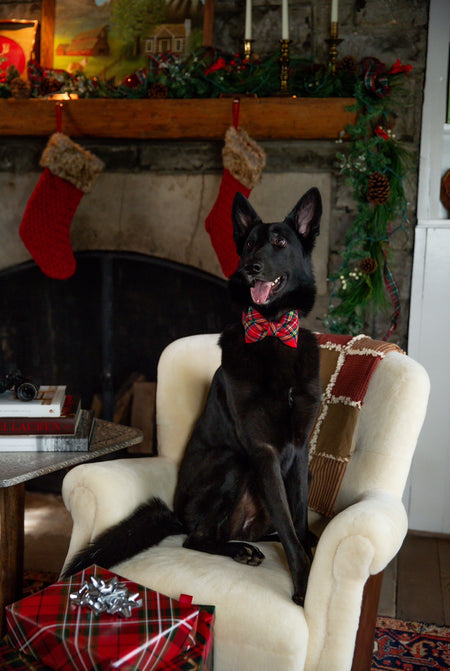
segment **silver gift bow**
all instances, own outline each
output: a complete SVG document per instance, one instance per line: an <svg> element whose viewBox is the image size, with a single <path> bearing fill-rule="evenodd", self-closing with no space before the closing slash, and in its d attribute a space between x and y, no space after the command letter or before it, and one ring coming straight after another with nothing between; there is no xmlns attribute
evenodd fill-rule
<svg viewBox="0 0 450 671"><path fill-rule="evenodd" d="M111 614L118 614L127 618L131 616L132 610L141 606L142 602L138 592L131 594L125 584L118 582L118 578L114 577L108 581L91 576L89 580L82 584L78 592L74 592L69 595L72 604L79 606L85 606L90 607L96 615L105 612Z"/></svg>

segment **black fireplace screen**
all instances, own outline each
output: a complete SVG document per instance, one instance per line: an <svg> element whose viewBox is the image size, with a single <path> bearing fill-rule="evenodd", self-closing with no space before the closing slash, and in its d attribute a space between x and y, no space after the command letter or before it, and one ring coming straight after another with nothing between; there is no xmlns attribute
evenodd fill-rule
<svg viewBox="0 0 450 671"><path fill-rule="evenodd" d="M0 336L1 340L0 372L19 368L23 374L35 376L42 384L66 384L70 393L81 394L83 407L90 407L93 395L98 394L103 398L104 418L111 418L114 393L133 372L143 373L149 381L156 380L157 362L164 347L176 338L192 334L219 332L234 317L225 281L190 267L139 254L111 252L86 252L77 254L77 268L73 277L65 281L53 280L45 276L32 261L0 272Z"/></svg>

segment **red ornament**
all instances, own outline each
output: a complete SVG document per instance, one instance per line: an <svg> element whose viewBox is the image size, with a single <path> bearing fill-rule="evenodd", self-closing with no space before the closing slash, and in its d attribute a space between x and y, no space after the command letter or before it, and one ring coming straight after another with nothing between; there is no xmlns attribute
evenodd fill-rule
<svg viewBox="0 0 450 671"><path fill-rule="evenodd" d="M224 57L220 57L217 61L210 66L205 72L205 76L212 73L218 70L224 69L226 67L226 63Z"/></svg>
<svg viewBox="0 0 450 671"><path fill-rule="evenodd" d="M403 65L400 60L401 59L397 59L394 65L392 65L388 73L389 74L398 74L404 72L409 72L412 68L413 67L409 64Z"/></svg>
<svg viewBox="0 0 450 671"><path fill-rule="evenodd" d="M389 138L389 136L387 132L379 125L378 124L374 130L374 133L378 136L384 139L384 140L388 140Z"/></svg>
<svg viewBox="0 0 450 671"><path fill-rule="evenodd" d="M129 75L122 81L122 85L123 85L131 89L136 88L141 84L140 80L136 73Z"/></svg>

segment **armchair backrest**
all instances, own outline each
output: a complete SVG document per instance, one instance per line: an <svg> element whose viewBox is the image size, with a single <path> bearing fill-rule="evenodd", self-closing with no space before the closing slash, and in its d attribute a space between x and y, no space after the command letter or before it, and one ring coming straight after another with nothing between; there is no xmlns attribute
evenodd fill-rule
<svg viewBox="0 0 450 671"><path fill-rule="evenodd" d="M221 363L221 351L218 344L219 334L203 334L178 339L169 344L162 353L158 364L156 404L156 418L158 454L170 458L179 465L194 426L204 407L213 375Z"/></svg>
<svg viewBox="0 0 450 671"><path fill-rule="evenodd" d="M400 352L389 352L380 362L370 380L354 433L352 454L341 483L334 508L335 512L351 504L362 492L375 488L383 488L401 497L405 485L416 443L425 415L429 391L428 375L421 365ZM218 343L219 334L191 336L174 341L163 352L159 360L156 407L158 453L179 463L196 421L203 409L213 374L220 364L221 352Z"/></svg>
<svg viewBox="0 0 450 671"><path fill-rule="evenodd" d="M335 512L347 507L364 491L376 488L381 488L401 497L405 487L417 441L425 416L429 396L430 384L428 374L420 364L406 355L399 352L389 352L379 364L371 378L355 430L355 447L345 473L336 501Z"/></svg>

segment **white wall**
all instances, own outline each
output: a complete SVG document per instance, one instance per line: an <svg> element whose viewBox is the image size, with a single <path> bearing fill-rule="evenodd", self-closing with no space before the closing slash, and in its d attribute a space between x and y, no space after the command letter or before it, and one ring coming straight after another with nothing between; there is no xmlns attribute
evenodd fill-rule
<svg viewBox="0 0 450 671"><path fill-rule="evenodd" d="M450 353L448 344L450 337L450 220L439 199L441 176L450 166L449 145L450 137L445 126L448 96L448 61L450 34L450 0L431 0L425 94L423 111L419 182L418 214L419 221L416 229L409 334L409 354L423 364L430 376L431 390L428 411L415 454L406 495L410 529L450 534Z"/></svg>

